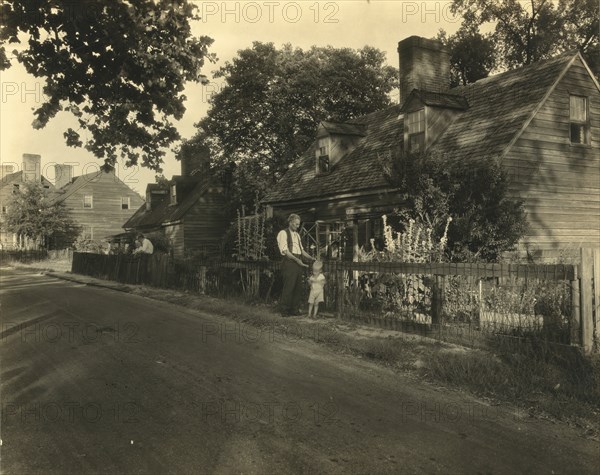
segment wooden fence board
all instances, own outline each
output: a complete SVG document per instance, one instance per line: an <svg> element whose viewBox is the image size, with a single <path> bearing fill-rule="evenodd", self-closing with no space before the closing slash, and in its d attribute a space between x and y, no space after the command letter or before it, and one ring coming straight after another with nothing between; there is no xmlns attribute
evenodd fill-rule
<svg viewBox="0 0 600 475"><path fill-rule="evenodd" d="M591 352L593 341L593 309L592 300L593 256L592 249L585 248L581 250L580 296L581 303L580 307L581 329L581 344L586 352Z"/></svg>

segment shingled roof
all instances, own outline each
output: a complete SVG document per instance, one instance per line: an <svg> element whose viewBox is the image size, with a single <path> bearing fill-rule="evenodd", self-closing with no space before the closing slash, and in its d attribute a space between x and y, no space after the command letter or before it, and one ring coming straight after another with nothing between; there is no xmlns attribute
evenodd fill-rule
<svg viewBox="0 0 600 475"><path fill-rule="evenodd" d="M559 76L576 57L577 52L567 52L556 57L521 68L486 78L469 85L452 89L452 93L464 95L469 103L469 108L458 117L430 149L431 153L442 153L447 160L491 159L500 157L533 114Z"/></svg>
<svg viewBox="0 0 600 475"><path fill-rule="evenodd" d="M408 103L414 98L418 98L424 105L436 107L441 107L462 110L468 109L469 105L466 97L459 94L450 94L414 89L403 104L402 111Z"/></svg>
<svg viewBox="0 0 600 475"><path fill-rule="evenodd" d="M366 136L366 128L363 124L349 123L337 123L324 121L320 123L320 127L330 134L353 135L362 136Z"/></svg>
<svg viewBox="0 0 600 475"><path fill-rule="evenodd" d="M467 161L497 158L501 156L524 127L553 85L577 56L578 52L567 52L547 60L480 80L470 85L453 88L446 94L424 94L422 98L437 106L440 101L448 106L449 101L457 108L464 109L464 102L455 96L463 96L469 107L459 113L458 117L429 149L433 153L443 154L446 159ZM349 121L356 124L365 124L367 132L355 149L341 159L328 175L317 175L315 171L315 143L304 153L262 202L269 203L303 200L311 198L325 198L347 193L389 188L376 156L403 144L403 122L400 105L395 106Z"/></svg>
<svg viewBox="0 0 600 475"><path fill-rule="evenodd" d="M355 192L363 189L382 188L389 188L389 184L383 176L377 161L377 153L381 154L403 141L403 120L399 118L400 106L394 105L383 110L375 112L351 121L353 123L362 125L366 128L367 134L354 150L340 160L328 174L317 175L314 164L316 148L316 142L298 159L292 168L288 170L273 190L264 201L269 202L294 200L318 196L321 197L338 194L351 190Z"/></svg>
<svg viewBox="0 0 600 475"><path fill-rule="evenodd" d="M185 214L200 197L207 191L210 186L210 180L205 179L200 182L198 178L178 177L174 179L178 186L182 185L181 191L184 196L182 201L174 205L170 205L170 197L167 191L163 199L157 202L153 201L151 210L147 210L145 204L141 206L127 222L122 227L126 229L139 228L150 228L157 227L163 224L177 221L183 218ZM149 184L147 190L152 191L160 188L159 184Z"/></svg>
<svg viewBox="0 0 600 475"><path fill-rule="evenodd" d="M18 171L5 175L0 181L0 189L10 184L20 183L24 183L23 176L23 171ZM44 187L48 188L52 191L54 191L54 185L47 179L42 175L41 178L41 183Z"/></svg>

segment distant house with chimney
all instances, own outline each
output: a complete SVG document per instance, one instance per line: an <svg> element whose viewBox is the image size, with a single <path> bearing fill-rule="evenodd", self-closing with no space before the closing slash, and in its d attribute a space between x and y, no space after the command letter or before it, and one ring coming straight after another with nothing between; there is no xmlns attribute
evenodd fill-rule
<svg viewBox="0 0 600 475"><path fill-rule="evenodd" d="M397 193L383 175L378 156L394 149L437 153L449 161L459 161L466 164L495 159L504 166L511 180L511 194L524 200L530 229L519 245L519 250L537 258L554 257L563 249L590 246L598 247L600 243L600 86L579 52L570 52L524 67L486 78L467 86L449 88L449 54L439 41L413 36L400 41L398 48L400 63L400 104L342 123L321 122L314 142L264 199L269 213L285 215L294 212L301 216L320 254L326 254L333 243L340 242L341 233L348 233L350 245L345 258L356 258L359 247L382 234L381 216L403 205Z"/></svg>
<svg viewBox="0 0 600 475"><path fill-rule="evenodd" d="M129 219L134 212L143 202L142 198L116 176L113 168L102 167L98 171L74 177L72 165L55 164L55 183L53 184L41 174L41 156L34 154L23 154L22 169L17 171L15 164L4 164L1 168L2 178L0 184L1 219L8 209L15 193L19 192L23 183L28 182L40 183L48 190L49 198L55 202L64 202L74 220L81 228L81 238L100 241L108 236L122 231L122 224ZM27 247L33 244L2 229L0 240L3 250L18 247Z"/></svg>
<svg viewBox="0 0 600 475"><path fill-rule="evenodd" d="M114 168L104 165L97 171L74 177L71 165L57 165L55 167L55 183L54 202L63 202L70 211L73 218L81 228L81 238L87 240L102 241L110 236L123 231L122 226L144 202L141 196L122 181L116 174Z"/></svg>
<svg viewBox="0 0 600 475"><path fill-rule="evenodd" d="M195 253L210 255L218 252L226 229L229 223L226 212L226 199L223 188L211 175L208 168L208 149L204 148L195 156L184 159L181 163L181 175L174 176L169 180L162 183L148 184L146 190L146 201L123 226L128 232L158 233L167 239L174 258L182 258L187 255Z"/></svg>
<svg viewBox="0 0 600 475"><path fill-rule="evenodd" d="M1 224L10 206L15 194L20 192L24 183L29 182L40 183L50 193L54 192L55 187L47 178L41 175L41 156L34 154L23 154L21 169L14 163L5 163L0 166L0 245L2 249L26 248L31 247L37 244L22 236L18 236L11 232L8 232Z"/></svg>

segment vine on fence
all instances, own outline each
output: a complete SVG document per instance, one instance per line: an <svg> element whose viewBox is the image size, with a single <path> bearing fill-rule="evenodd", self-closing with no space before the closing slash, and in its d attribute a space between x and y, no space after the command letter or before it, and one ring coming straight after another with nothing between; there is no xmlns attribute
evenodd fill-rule
<svg viewBox="0 0 600 475"><path fill-rule="evenodd" d="M234 257L239 261L258 261L267 259L266 253L265 232L265 214L257 212L253 215L247 216L243 205L242 209L237 211L237 236ZM254 297L258 296L260 287L260 269L243 269L239 269L241 287L244 293L248 296ZM271 271L265 270L263 272L272 277Z"/></svg>

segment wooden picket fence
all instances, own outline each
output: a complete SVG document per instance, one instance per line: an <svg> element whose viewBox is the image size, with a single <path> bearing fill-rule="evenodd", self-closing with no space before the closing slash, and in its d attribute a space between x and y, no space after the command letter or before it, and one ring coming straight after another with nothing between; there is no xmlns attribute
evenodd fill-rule
<svg viewBox="0 0 600 475"><path fill-rule="evenodd" d="M341 318L364 318L397 322L414 322L440 328L467 326L481 332L517 336L536 334L556 342L579 346L587 353L598 349L599 325L600 249L582 249L580 265L491 264L483 263L421 263L325 261L323 270L327 279L324 309ZM225 262L217 260L199 263L179 262L164 254L147 255L102 255L86 253L74 253L72 272L130 284L140 284L224 296L236 294L268 302L277 299L281 287L280 262L274 261ZM381 306L382 295L389 299L391 288L403 290L404 295L392 295L399 303L391 311ZM542 305L544 301L551 306L551 312ZM512 307L503 300L515 300ZM550 324L557 328L549 332Z"/></svg>

